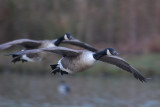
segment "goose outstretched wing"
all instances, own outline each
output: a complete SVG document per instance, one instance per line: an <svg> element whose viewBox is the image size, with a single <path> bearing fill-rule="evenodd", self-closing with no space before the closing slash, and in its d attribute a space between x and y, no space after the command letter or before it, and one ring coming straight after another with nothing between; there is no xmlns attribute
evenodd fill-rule
<svg viewBox="0 0 160 107"><path fill-rule="evenodd" d="M15 45L21 45L25 47L26 48L32 48L37 47L41 45L41 41L34 40L28 39L16 39L18 40L14 40L3 44L0 44L0 50L3 50L11 47Z"/></svg>
<svg viewBox="0 0 160 107"><path fill-rule="evenodd" d="M62 41L62 43L67 44L78 46L93 52L98 52L98 50L92 46L79 40L75 39L71 40L66 40Z"/></svg>
<svg viewBox="0 0 160 107"><path fill-rule="evenodd" d="M63 47L52 47L50 48L43 48L28 50L23 50L18 52L7 54L10 55L19 55L30 54L44 52L50 52L58 54L64 56L70 56L68 57L78 56L79 55L81 51L79 50L75 50Z"/></svg>
<svg viewBox="0 0 160 107"><path fill-rule="evenodd" d="M100 61L106 62L111 64L115 65L120 68L133 74L135 78L143 82L146 82L146 78L142 76L142 74L128 63L123 59L117 56L105 56L101 58L100 57Z"/></svg>

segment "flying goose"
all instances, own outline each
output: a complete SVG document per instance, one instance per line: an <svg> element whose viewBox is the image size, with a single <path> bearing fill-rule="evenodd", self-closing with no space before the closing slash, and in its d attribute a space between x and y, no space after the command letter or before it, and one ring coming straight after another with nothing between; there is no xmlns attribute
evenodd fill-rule
<svg viewBox="0 0 160 107"><path fill-rule="evenodd" d="M139 81L145 82L146 80L146 78L145 78L134 68L123 59L117 56L113 56L119 54L112 48L107 48L101 51L97 52L93 52L86 50L76 50L68 48L62 47L55 47L51 48L45 48L29 50L22 51L14 53L9 54L11 55L13 54L17 55L21 55L31 53L37 53L46 51L58 54L63 56L58 62L57 64L53 65L51 65L52 70L54 70L51 72L55 74L60 71L61 75L70 73L79 72L83 71L89 68L94 65L97 60L108 63L115 65L120 68L133 74L135 78L141 80Z"/></svg>
<svg viewBox="0 0 160 107"><path fill-rule="evenodd" d="M31 49L44 48L55 47L62 43L63 44L68 44L77 46L88 50L94 52L98 52L98 50L92 46L77 39L73 38L72 34L70 33L65 33L63 36L57 39L53 40L38 40L24 39L20 39L16 40L6 43L0 45L0 50L3 50L11 47L15 45L20 45L26 48L24 49L26 50ZM39 54L36 53L32 54L25 54L21 56L19 55L14 55L14 54L12 55L13 59L12 62L14 63L18 61L26 62L28 61L32 62L39 61L44 57L42 56L46 56L46 54ZM20 50L23 51L25 50Z"/></svg>
<svg viewBox="0 0 160 107"><path fill-rule="evenodd" d="M67 40L66 41L73 39L72 35L69 33L65 33L63 36L57 39L53 40L39 40L23 39L19 39L9 42L5 43L0 45L0 51L8 48L11 48L12 46L19 45L23 46L25 49L26 50L31 49L46 48L59 46L59 45L63 40ZM37 61L41 61L39 60L43 59L41 58L47 54L42 53L44 54L38 54L36 53L32 54L28 53L30 54L18 55L12 55L13 59L12 62L14 63L18 61L26 62L28 61L32 62ZM20 50L23 51L25 50ZM66 42L68 43L70 42Z"/></svg>

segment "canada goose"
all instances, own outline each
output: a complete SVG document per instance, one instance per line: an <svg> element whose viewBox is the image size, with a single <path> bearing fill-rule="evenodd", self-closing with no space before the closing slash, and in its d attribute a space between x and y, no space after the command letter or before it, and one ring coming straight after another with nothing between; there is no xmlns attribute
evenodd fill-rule
<svg viewBox="0 0 160 107"><path fill-rule="evenodd" d="M73 39L72 35L69 33L65 33L63 36L57 39L53 40L38 40L24 39L20 39L5 43L0 45L0 50L4 50L5 49L13 47L11 46L19 45L23 46L25 49L26 50L31 49L46 48L59 46L60 43L64 40L68 41L69 40ZM44 53L40 55L41 54L33 53L35 54L31 54L17 55L12 55L13 59L12 62L14 63L18 61L26 62L28 61L32 62L36 61L40 61L45 54ZM23 51L25 50L20 50Z"/></svg>
<svg viewBox="0 0 160 107"><path fill-rule="evenodd" d="M55 47L53 48L44 48L31 50L27 50L14 53L9 54L11 55L13 54L17 55L21 55L31 53L37 53L45 51L51 52L62 55L63 57L59 60L57 64L53 65L51 65L52 71L53 69L52 73L57 74L55 73L60 72L62 75L65 74L76 72L80 72L85 70L89 68L94 65L97 60L104 62L106 62L115 65L120 68L129 72L133 74L135 78L141 80L139 81L145 82L146 80L146 78L145 78L134 68L123 59L119 57L113 55L117 55L118 53L112 48L107 48L101 51L97 52L93 52L86 50L76 50L63 47Z"/></svg>

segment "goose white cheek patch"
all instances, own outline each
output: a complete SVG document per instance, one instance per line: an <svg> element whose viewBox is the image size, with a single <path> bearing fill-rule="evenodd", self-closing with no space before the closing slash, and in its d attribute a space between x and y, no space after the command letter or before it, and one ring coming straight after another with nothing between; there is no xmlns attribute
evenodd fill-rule
<svg viewBox="0 0 160 107"><path fill-rule="evenodd" d="M66 34L65 33L64 38L65 40L69 40Z"/></svg>
<svg viewBox="0 0 160 107"><path fill-rule="evenodd" d="M107 55L112 55L108 49L107 50Z"/></svg>

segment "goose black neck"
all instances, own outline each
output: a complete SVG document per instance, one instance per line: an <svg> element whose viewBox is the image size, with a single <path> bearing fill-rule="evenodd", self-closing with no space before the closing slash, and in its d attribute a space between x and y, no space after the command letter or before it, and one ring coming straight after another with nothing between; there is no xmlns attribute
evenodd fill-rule
<svg viewBox="0 0 160 107"><path fill-rule="evenodd" d="M59 45L64 39L63 35L62 37L58 38L54 44L57 46L59 46Z"/></svg>
<svg viewBox="0 0 160 107"><path fill-rule="evenodd" d="M101 51L99 52L98 52L94 54L93 53L93 57L97 60L98 60L102 57L106 55L106 52L105 51Z"/></svg>

